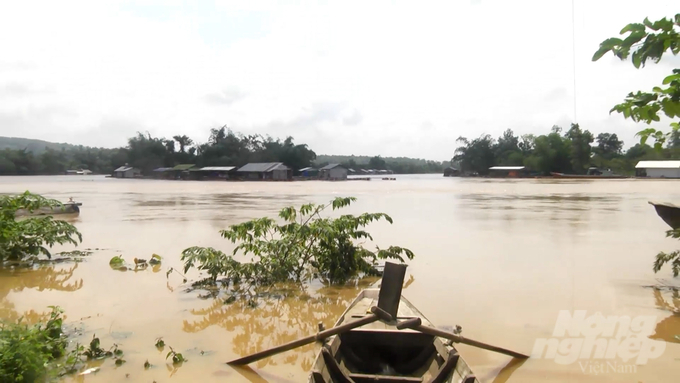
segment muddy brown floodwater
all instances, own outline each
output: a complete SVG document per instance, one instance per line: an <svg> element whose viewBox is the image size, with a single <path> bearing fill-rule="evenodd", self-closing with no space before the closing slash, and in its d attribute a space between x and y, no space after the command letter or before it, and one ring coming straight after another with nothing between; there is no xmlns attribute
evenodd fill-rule
<svg viewBox="0 0 680 383"><path fill-rule="evenodd" d="M394 217L394 224L379 223L368 227L378 245L401 245L412 249L417 257L410 263L404 295L438 326L462 326L464 336L530 354L537 338L551 338L560 310L587 310L587 316L599 312L606 316L655 316L652 338L666 342L663 354L639 366L620 359L585 359L564 365L545 357L514 364L509 357L466 346L458 346L463 357L483 382L678 382L680 366L680 297L670 289L654 289L645 286L680 284L667 267L655 275L651 266L656 252L677 250L678 241L665 237L666 227L647 200L680 201L680 180L502 180L445 178L438 175L396 176L397 181L258 183L122 180L94 176L0 177L0 194L27 190L64 201L71 197L83 203L80 216L70 219L85 237L80 249L100 249L82 262L53 265L29 271L0 271L0 317L37 319L51 304L65 308L68 324L83 330L80 342L88 342L95 333L106 347L115 343L124 350L126 363L117 368L110 359L91 366L101 366L99 373L63 379L76 382L298 382L305 381L318 346L311 345L254 363L247 369L231 368L225 361L315 332L318 321L330 327L358 292L376 280L367 280L350 287L313 286L307 293L286 292L287 298L271 301L253 309L237 303L225 306L222 298L201 297L200 291L188 292L179 275L165 276L169 267L181 268L180 251L192 245L212 246L229 252L232 248L217 231L246 219L275 214L283 206L327 201L336 196L354 196L359 199L347 212L384 212ZM130 264L135 257L148 259L155 252L163 257L162 266L138 272L112 270L108 264L110 257L120 253ZM173 367L164 360L170 345L189 360L181 366ZM161 336L168 346L161 352L153 344ZM142 366L147 359L153 366L146 371Z"/></svg>

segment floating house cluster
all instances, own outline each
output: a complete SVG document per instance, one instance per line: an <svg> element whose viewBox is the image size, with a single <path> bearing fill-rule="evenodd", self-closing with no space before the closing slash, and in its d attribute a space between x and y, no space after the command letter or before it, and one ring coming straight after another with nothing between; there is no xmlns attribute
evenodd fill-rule
<svg viewBox="0 0 680 383"><path fill-rule="evenodd" d="M680 179L680 160L656 160L654 161L639 161L635 167L635 178L642 178ZM540 174L532 171L524 166L493 166L488 169L489 177L516 178L532 177L543 176ZM595 167L590 167L585 175L576 175L551 172L551 177L570 178L633 178L631 177L615 175L610 169L602 169ZM449 167L444 170L444 177L469 176L476 176L476 173L466 173L454 167Z"/></svg>
<svg viewBox="0 0 680 383"><path fill-rule="evenodd" d="M345 167L339 164L329 164L320 168L307 167L297 170L292 169L281 162L271 162L269 163L249 163L241 167L231 166L216 166L198 167L194 164L182 164L171 167L161 167L153 170L153 174L143 175L140 169L127 165L122 166L114 170L112 177L119 178L149 178L175 180L227 180L258 181L262 180L275 181L308 180L321 180L336 181L347 180L349 175L366 174L393 174L389 170L370 170L360 169L359 172Z"/></svg>

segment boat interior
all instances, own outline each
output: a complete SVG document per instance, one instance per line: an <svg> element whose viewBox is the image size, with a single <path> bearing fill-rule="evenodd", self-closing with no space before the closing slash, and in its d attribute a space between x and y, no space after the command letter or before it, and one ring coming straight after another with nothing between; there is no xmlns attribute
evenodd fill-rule
<svg viewBox="0 0 680 383"><path fill-rule="evenodd" d="M435 336L408 330L367 330L358 328L341 334L332 342L323 346L322 352L325 368L323 372L317 371L312 372L315 383L325 383L402 382L425 382L429 383L452 382L472 383L477 381L464 363L458 363L460 359L454 349L451 353Z"/></svg>

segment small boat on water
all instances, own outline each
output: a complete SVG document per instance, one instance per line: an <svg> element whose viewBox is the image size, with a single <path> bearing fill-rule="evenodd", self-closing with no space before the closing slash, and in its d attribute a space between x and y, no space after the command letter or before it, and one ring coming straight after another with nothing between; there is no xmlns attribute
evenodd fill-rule
<svg viewBox="0 0 680 383"><path fill-rule="evenodd" d="M236 366L244 365L315 342L321 342L321 349L313 365L308 383L359 383L368 382L397 383L417 382L436 383L480 383L452 343L462 343L487 350L505 354L520 359L528 359L527 355L460 336L460 328L455 332L448 332L437 328L401 294L407 265L385 262L380 289L364 289L344 312L332 329L325 329L319 322L319 332L299 339L227 362Z"/></svg>
<svg viewBox="0 0 680 383"><path fill-rule="evenodd" d="M436 382L479 383L469 366L462 358L450 342L436 336L412 329L397 329L397 321L390 323L377 321L338 335L327 340L316 359L308 383L419 382ZM361 292L339 319L334 326L339 326L365 316L371 307L376 305L379 297L379 289L366 289ZM397 319L420 319L420 324L436 330L433 324L405 298L401 296L398 307Z"/></svg>
<svg viewBox="0 0 680 383"><path fill-rule="evenodd" d="M676 229L680 228L680 207L673 204L667 203L657 203L649 201L649 204L653 205L657 213L672 229Z"/></svg>
<svg viewBox="0 0 680 383"><path fill-rule="evenodd" d="M15 216L19 217L22 216L35 216L58 215L78 215L80 212L80 206L82 206L82 203L73 201L71 197L68 202L64 203L59 206L53 207L44 207L36 210L30 211L25 209L21 209L17 210Z"/></svg>

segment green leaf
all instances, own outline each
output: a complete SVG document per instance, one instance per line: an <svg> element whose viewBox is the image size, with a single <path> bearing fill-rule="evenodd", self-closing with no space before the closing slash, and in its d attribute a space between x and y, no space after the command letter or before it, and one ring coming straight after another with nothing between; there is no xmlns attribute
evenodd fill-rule
<svg viewBox="0 0 680 383"><path fill-rule="evenodd" d="M119 255L112 257L110 260L109 265L113 267L118 267L123 266L125 262L121 255Z"/></svg>
<svg viewBox="0 0 680 383"><path fill-rule="evenodd" d="M629 36L625 38L621 44L621 45L626 47L629 48L647 36L647 35L648 34L643 31L634 31L636 32L632 32Z"/></svg>
<svg viewBox="0 0 680 383"><path fill-rule="evenodd" d="M664 78L662 82L663 85L667 85L671 83L672 81L676 80L680 80L680 75L678 74L672 74L674 75L670 75Z"/></svg>
<svg viewBox="0 0 680 383"><path fill-rule="evenodd" d="M646 27L642 24L638 23L632 23L627 25L620 31L620 34L623 34L627 32L644 31Z"/></svg>
<svg viewBox="0 0 680 383"><path fill-rule="evenodd" d="M153 254L149 261L149 264L156 265L161 263L161 261L162 257L157 254Z"/></svg>
<svg viewBox="0 0 680 383"><path fill-rule="evenodd" d="M641 64L641 54L638 52L640 51L635 51L632 56L633 65L637 68L639 69Z"/></svg>
<svg viewBox="0 0 680 383"><path fill-rule="evenodd" d="M613 48L606 47L602 47L596 51L591 60L592 62L597 61L602 57Z"/></svg>
<svg viewBox="0 0 680 383"><path fill-rule="evenodd" d="M629 118L631 114L631 110L630 107L625 107L623 110L624 118Z"/></svg>

